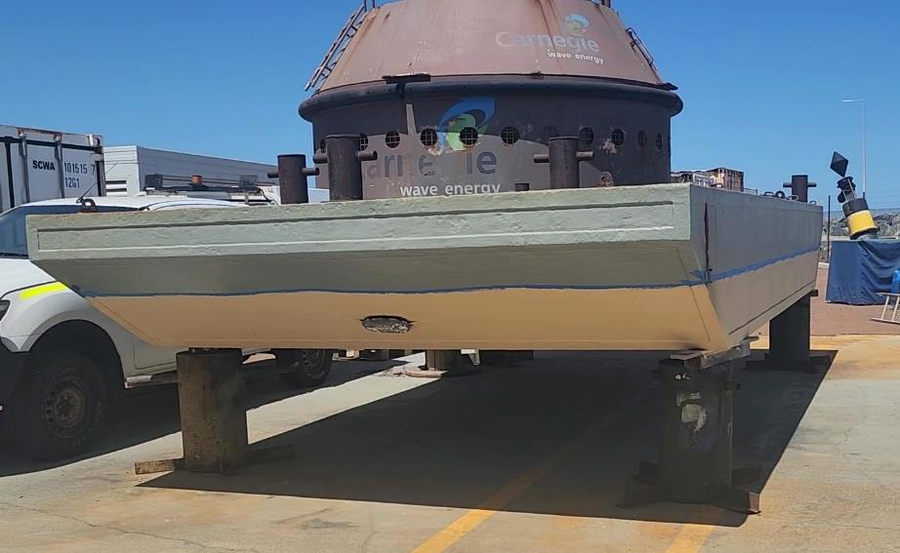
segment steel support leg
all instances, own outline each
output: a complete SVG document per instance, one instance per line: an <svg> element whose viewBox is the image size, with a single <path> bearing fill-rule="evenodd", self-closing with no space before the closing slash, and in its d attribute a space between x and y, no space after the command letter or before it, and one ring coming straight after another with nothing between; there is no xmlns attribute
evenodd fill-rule
<svg viewBox="0 0 900 553"><path fill-rule="evenodd" d="M734 369L742 363L739 356L731 356L709 366L683 359L667 359L660 364L661 390L661 435L658 454L658 464L642 463L638 475L628 484L624 505L628 507L663 501L690 503L709 503L740 512L759 513L759 495L736 488L737 480L754 480L758 472L745 470L735 471L733 465Z"/></svg>
<svg viewBox="0 0 900 553"><path fill-rule="evenodd" d="M248 436L246 412L243 406L243 379L240 373L241 350L195 350L178 353L177 360L179 382L178 389L184 456L184 469L191 472L230 472L244 463L248 447Z"/></svg>
<svg viewBox="0 0 900 553"><path fill-rule="evenodd" d="M785 311L774 318L770 323L770 348L764 362L756 361L748 364L749 369L765 368L775 370L814 371L823 365L827 365L831 360L830 356L811 356L811 298L819 293L814 292L800 299Z"/></svg>
<svg viewBox="0 0 900 553"><path fill-rule="evenodd" d="M811 301L810 296L806 295L770 322L770 339L769 362L772 369L785 370L809 364L811 345Z"/></svg>
<svg viewBox="0 0 900 553"><path fill-rule="evenodd" d="M243 402L244 381L241 371L242 351L235 349L205 350L193 349L177 354L177 365L179 403L183 448L183 457L179 459L136 463L135 472L141 474L178 470L193 472L229 474L249 462L288 457L294 455L291 446L254 451L249 448L246 409Z"/></svg>

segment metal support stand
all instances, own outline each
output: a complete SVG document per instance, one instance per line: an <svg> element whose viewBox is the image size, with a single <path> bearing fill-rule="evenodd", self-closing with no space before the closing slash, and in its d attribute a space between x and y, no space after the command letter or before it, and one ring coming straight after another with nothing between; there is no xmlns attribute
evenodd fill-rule
<svg viewBox="0 0 900 553"><path fill-rule="evenodd" d="M594 156L594 151L578 151L579 145L579 137L554 137L549 140L549 154L535 154L533 163L540 164L548 163L550 167L550 188L555 189L580 188L580 163L593 160Z"/></svg>
<svg viewBox="0 0 900 553"><path fill-rule="evenodd" d="M799 300L785 311L770 321L769 331L770 337L770 349L764 361L755 361L747 364L747 369L760 369L801 371L814 372L831 362L830 356L811 356L811 298L818 296L818 291L814 291Z"/></svg>
<svg viewBox="0 0 900 553"><path fill-rule="evenodd" d="M289 457L293 456L292 446L262 450L252 450L248 444L246 409L243 404L243 377L241 373L242 352L236 349L208 350L193 349L177 355L178 388L183 449L183 457L179 459L135 463L135 474L145 474L175 470L184 470L190 472L230 474L240 467L251 462Z"/></svg>
<svg viewBox="0 0 900 553"><path fill-rule="evenodd" d="M658 465L642 462L638 474L627 485L624 506L631 507L664 501L714 504L733 511L754 514L759 512L759 495L735 487L756 480L759 474L759 469L733 470L733 393L736 387L733 378L733 371L750 352L749 340L734 349L716 353L692 352L674 355L660 363L662 423Z"/></svg>
<svg viewBox="0 0 900 553"><path fill-rule="evenodd" d="M441 378L467 376L481 372L480 367L473 364L464 358L465 356L459 350L426 350L425 355L426 359L425 364L417 369L411 368L403 369L406 376L425 378Z"/></svg>
<svg viewBox="0 0 900 553"><path fill-rule="evenodd" d="M882 293L881 295L885 297L885 301L882 313L880 317L872 318L873 321L900 325L900 320L896 319L900 310L900 294L888 293ZM891 316L889 320L888 316L888 311L891 310Z"/></svg>

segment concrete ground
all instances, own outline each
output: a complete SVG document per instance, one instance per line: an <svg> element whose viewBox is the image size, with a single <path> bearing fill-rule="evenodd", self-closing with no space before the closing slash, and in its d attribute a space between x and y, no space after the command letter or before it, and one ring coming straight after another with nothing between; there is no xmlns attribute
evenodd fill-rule
<svg viewBox="0 0 900 553"><path fill-rule="evenodd" d="M871 306L852 306L841 304L829 303L825 301L827 288L828 274L828 264L820 264L817 277L817 287L820 295L812 300L811 311L811 319L812 331L813 335L889 335L900 336L900 326L873 321L872 318L879 317L883 310L883 305Z"/></svg>
<svg viewBox="0 0 900 553"><path fill-rule="evenodd" d="M821 374L741 371L736 403L735 443L739 464L761 463L765 476L753 486L762 492L762 515L746 517L711 507L665 503L627 510L619 507L624 482L642 460L655 458L656 425L653 370L657 356L571 353L540 354L536 360L459 379L430 381L387 373L365 374L390 364L342 363L336 367L329 386L307 393L287 395L276 378L251 385L250 438L265 445L294 444L296 458L251 466L230 477L176 473L135 477L133 462L180 455L176 399L171 388L139 393L130 399L101 448L79 460L54 466L35 465L5 448L0 461L0 552L309 552L434 553L645 552L900 551L900 365L900 337L816 338L816 348L839 352L831 369Z"/></svg>

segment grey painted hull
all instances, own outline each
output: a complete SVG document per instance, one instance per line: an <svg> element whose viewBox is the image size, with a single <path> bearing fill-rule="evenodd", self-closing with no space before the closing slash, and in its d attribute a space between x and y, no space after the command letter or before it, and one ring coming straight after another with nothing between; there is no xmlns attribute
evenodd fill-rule
<svg viewBox="0 0 900 553"><path fill-rule="evenodd" d="M822 209L794 202L683 185L654 186L566 190L474 196L385 200L247 209L42 217L29 218L29 249L35 263L145 340L165 346L218 347L259 347L557 349L717 349L734 345L814 288ZM370 316L392 316L412 321L411 330L402 334L368 331L360 321Z"/></svg>

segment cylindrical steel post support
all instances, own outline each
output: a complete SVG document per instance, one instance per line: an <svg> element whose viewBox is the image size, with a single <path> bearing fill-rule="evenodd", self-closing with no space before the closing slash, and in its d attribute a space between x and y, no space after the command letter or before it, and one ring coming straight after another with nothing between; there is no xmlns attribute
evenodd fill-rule
<svg viewBox="0 0 900 553"><path fill-rule="evenodd" d="M579 141L578 137L554 137L549 140L549 149L548 154L538 154L534 156L534 163L549 163L550 177L550 189L557 189L580 188L580 162L593 160L594 153L590 151L582 152L578 151Z"/></svg>
<svg viewBox="0 0 900 553"><path fill-rule="evenodd" d="M549 140L550 170L550 184L552 189L580 188L580 163L577 158L579 139L575 137L556 137Z"/></svg>
<svg viewBox="0 0 900 553"><path fill-rule="evenodd" d="M183 461L185 470L195 472L228 472L244 463L247 455L248 445L247 417L243 402L243 379L240 373L242 352L236 349L220 350L191 350L177 354L178 389L183 446L184 452Z"/></svg>
<svg viewBox="0 0 900 553"><path fill-rule="evenodd" d="M307 177L310 171L306 166L306 156L301 154L287 154L278 156L278 174L281 202L283 204L304 204L309 202L309 195Z"/></svg>
<svg viewBox="0 0 900 553"><path fill-rule="evenodd" d="M771 367L775 369L790 370L802 369L810 363L811 307L810 295L806 295L785 311L770 321L770 345L768 361Z"/></svg>
<svg viewBox="0 0 900 553"><path fill-rule="evenodd" d="M345 135L331 135L326 137L326 149L330 194L330 201L363 200L363 185L361 164L358 155L360 151L360 134L347 134Z"/></svg>
<svg viewBox="0 0 900 553"><path fill-rule="evenodd" d="M686 369L680 362L663 362L662 367L662 435L659 448L658 487L663 496L677 502L700 503L713 501L731 489L733 464L733 393L734 387L732 374L735 363L731 362L707 369Z"/></svg>
<svg viewBox="0 0 900 553"><path fill-rule="evenodd" d="M809 181L808 175L793 175L790 183L785 183L782 187L791 189L791 195L798 201L804 203L808 203L808 189L817 187L817 184Z"/></svg>

